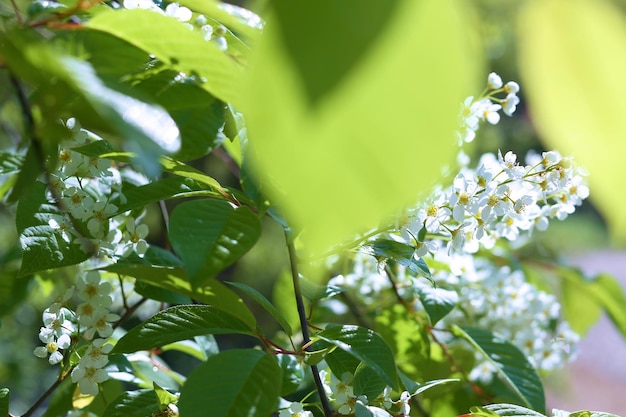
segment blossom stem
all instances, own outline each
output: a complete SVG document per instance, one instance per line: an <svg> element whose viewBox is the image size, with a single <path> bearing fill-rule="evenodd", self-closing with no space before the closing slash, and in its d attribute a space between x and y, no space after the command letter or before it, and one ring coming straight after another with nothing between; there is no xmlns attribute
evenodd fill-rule
<svg viewBox="0 0 626 417"><path fill-rule="evenodd" d="M304 345L306 346L305 351L310 351L310 337L307 318L300 285L297 261L297 257L295 247L286 229L285 236L288 250L296 303L300 322ZM318 369L315 364L310 366L323 410L325 417L333 417L333 411L325 391Z"/></svg>

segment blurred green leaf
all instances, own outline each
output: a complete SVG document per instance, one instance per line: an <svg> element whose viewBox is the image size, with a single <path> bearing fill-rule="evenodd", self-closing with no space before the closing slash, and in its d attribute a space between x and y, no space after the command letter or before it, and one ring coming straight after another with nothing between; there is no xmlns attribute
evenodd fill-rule
<svg viewBox="0 0 626 417"><path fill-rule="evenodd" d="M159 411L163 411L168 408L169 404L176 404L178 397L172 394L158 385L156 382L153 382L154 391L158 400L158 407Z"/></svg>
<svg viewBox="0 0 626 417"><path fill-rule="evenodd" d="M266 417L274 411L281 391L282 372L275 358L271 355L258 350L247 349L245 350L228 350L213 356L190 373L186 383L182 389L178 405L181 415L189 417L205 417L209 412L212 417Z"/></svg>
<svg viewBox="0 0 626 417"><path fill-rule="evenodd" d="M290 394L297 390L304 378L304 369L296 356L287 354L277 354L276 357L282 370L282 383L281 394L282 396Z"/></svg>
<svg viewBox="0 0 626 417"><path fill-rule="evenodd" d="M547 144L568 155L572 155L578 163L588 169L591 197L607 221L613 237L622 244L626 243L626 218L617 208L626 205L626 198L615 190L615 180L626 177L622 156L626 153L626 99L626 87L623 82L623 75L626 71L626 20L621 10L609 1L601 0L592 2L581 0L536 0L528 2L518 21L519 61L524 90L527 94L533 121Z"/></svg>
<svg viewBox="0 0 626 417"><path fill-rule="evenodd" d="M9 415L9 410L10 392L8 388L1 388L0 391L0 415Z"/></svg>
<svg viewBox="0 0 626 417"><path fill-rule="evenodd" d="M358 396L360 395L364 395L369 399L377 398L381 394L382 394L387 384L384 378L377 372L371 368L360 363L354 375L354 378L352 382L354 395Z"/></svg>
<svg viewBox="0 0 626 417"><path fill-rule="evenodd" d="M396 213L406 205L413 204L419 193L426 191L440 176L442 166L453 161L457 149L454 136L460 104L474 89L469 85L482 58L471 45L463 2L429 1L367 2L368 8L356 1L296 3L285 1L277 2L275 14L269 18L261 41L251 62L244 107L257 175L275 187L268 194L272 202L278 204L296 229L306 228L303 240L309 250L316 252L378 224L380 219Z"/></svg>
<svg viewBox="0 0 626 417"><path fill-rule="evenodd" d="M570 313L568 317L573 317L572 324L573 328L580 327L585 330L594 323L589 322L592 318L599 319L599 314L597 309L601 308L605 311L617 329L626 340L626 294L620 282L614 277L608 274L600 274L590 279L586 277L577 270L572 268L564 267L559 267L557 271L559 276L564 280L564 293L566 296L574 294L578 296L577 300L579 304L575 305L564 304L573 311L565 310L566 313ZM580 315L583 310L594 314L590 317L581 319L575 316ZM574 310L579 307L575 315ZM590 304L593 306L587 306L584 304Z"/></svg>

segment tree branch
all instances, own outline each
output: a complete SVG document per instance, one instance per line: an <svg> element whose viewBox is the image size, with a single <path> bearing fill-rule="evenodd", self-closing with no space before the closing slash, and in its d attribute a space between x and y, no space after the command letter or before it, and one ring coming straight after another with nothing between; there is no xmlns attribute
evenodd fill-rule
<svg viewBox="0 0 626 417"><path fill-rule="evenodd" d="M305 350L310 352L310 337L306 312L303 300L300 286L298 269L297 264L297 257L294 245L291 241L285 229L285 237L289 254L290 263L295 296L300 323L303 337L303 342L306 347ZM325 391L318 369L316 365L311 365L311 369L316 387L319 395L325 417L333 417L333 411Z"/></svg>

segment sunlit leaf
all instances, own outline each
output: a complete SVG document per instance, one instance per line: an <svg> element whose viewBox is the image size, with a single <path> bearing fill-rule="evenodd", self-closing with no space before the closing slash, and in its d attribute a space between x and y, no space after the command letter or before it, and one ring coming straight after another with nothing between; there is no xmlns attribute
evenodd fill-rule
<svg viewBox="0 0 626 417"><path fill-rule="evenodd" d="M186 383L182 389L178 405L181 415L189 417L203 417L209 414L213 417L266 417L274 411L281 390L282 372L275 358L271 355L258 350L247 349L245 350L228 350L213 356L190 373Z"/></svg>
<svg viewBox="0 0 626 417"><path fill-rule="evenodd" d="M122 394L111 402L105 410L102 417L143 417L151 415L159 411L157 399L154 390L143 389L139 390L129 391Z"/></svg>
<svg viewBox="0 0 626 417"><path fill-rule="evenodd" d="M175 69L183 72L188 75L196 74L204 79L203 87L216 97L227 102L238 102L242 68L221 51L215 43L205 41L200 33L189 29L175 19L147 10L133 9L135 10L117 10L98 14L86 24L89 28L109 33L122 39L153 55L160 60Z"/></svg>
<svg viewBox="0 0 626 417"><path fill-rule="evenodd" d="M495 366L498 376L519 400L524 405L540 412L545 412L546 405L543 385L536 371L522 352L514 345L493 333L477 328L461 328L455 325L452 329L454 335L467 341L474 349Z"/></svg>
<svg viewBox="0 0 626 417"><path fill-rule="evenodd" d="M244 109L258 175L274 187L269 198L284 208L287 218L299 229L305 227L304 241L309 249L317 251L378 224L379 220L411 204L439 178L443 164L452 162L457 147L454 135L461 101L475 89L467 86L481 60L470 44L462 2L398 1L383 2L340 2L311 2L307 3L277 2L275 15L269 18L262 39L252 59Z"/></svg>
<svg viewBox="0 0 626 417"><path fill-rule="evenodd" d="M626 205L626 197L615 189L615 181L626 177L626 167L623 163L623 156L626 152L626 99L626 86L622 80L626 70L626 20L621 9L610 1L558 0L535 0L528 3L519 20L519 61L524 89L528 98L533 121L547 144L554 147L564 154L574 156L577 162L588 169L591 197L609 224L609 230L620 243L626 243L626 218L618 208Z"/></svg>

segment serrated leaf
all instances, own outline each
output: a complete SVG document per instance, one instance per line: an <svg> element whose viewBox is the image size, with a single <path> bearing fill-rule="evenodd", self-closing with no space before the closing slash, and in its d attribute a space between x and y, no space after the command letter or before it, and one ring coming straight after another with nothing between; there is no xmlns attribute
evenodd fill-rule
<svg viewBox="0 0 626 417"><path fill-rule="evenodd" d="M151 265L139 264L128 264L118 263L102 269L133 277L149 283L161 288L173 291L225 311L238 318L252 329L256 328L256 321L253 315L238 296L220 282L215 280L210 280L201 286L192 288L187 278L185 271L179 268L170 268Z"/></svg>
<svg viewBox="0 0 626 417"><path fill-rule="evenodd" d="M117 343L113 349L113 353L129 353L141 350L147 350L163 346L177 341L190 339L196 336L207 334L244 334L254 336L254 328L250 328L246 323L224 310L208 305L182 305L168 308L157 313L149 319L127 332Z"/></svg>
<svg viewBox="0 0 626 417"><path fill-rule="evenodd" d="M109 33L126 41L154 56L170 67L189 75L196 74L204 79L203 87L213 95L225 102L237 102L240 94L240 85L243 69L220 50L215 43L205 41L200 33L192 31L175 19L147 10L118 10L100 13L88 22L86 26L92 29Z"/></svg>
<svg viewBox="0 0 626 417"><path fill-rule="evenodd" d="M155 390L143 389L141 390L129 391L124 393L111 402L105 410L102 417L144 417L153 415L159 411Z"/></svg>
<svg viewBox="0 0 626 417"><path fill-rule="evenodd" d="M225 351L211 357L204 363L191 372L186 383L182 389L178 405L181 415L188 417L205 417L209 409L211 417L267 417L274 409L280 395L282 376L282 372L275 359L272 355L257 350L248 349Z"/></svg>
<svg viewBox="0 0 626 417"><path fill-rule="evenodd" d="M66 241L61 234L50 226L49 221L65 218L65 214L54 205L47 202L45 195L46 186L36 181L29 189L25 191L17 207L16 218L16 225L19 236L23 257L20 276L48 269L77 264L89 258L88 254L82 250L79 244L73 242L74 236L70 235L70 242Z"/></svg>
<svg viewBox="0 0 626 417"><path fill-rule="evenodd" d="M233 208L229 203L217 200L197 200L183 203L175 208L170 216L169 233L170 240L175 251L181 258L185 264L191 285L200 285L205 281L215 276L242 256L255 244L261 234L261 225L257 217L246 207Z"/></svg>
<svg viewBox="0 0 626 417"><path fill-rule="evenodd" d="M226 282L227 284L239 289L251 297L273 317L281 326L286 333L286 334L291 335L292 333L292 329L288 322L278 310L265 296L255 289L245 284L236 282Z"/></svg>
<svg viewBox="0 0 626 417"><path fill-rule="evenodd" d="M387 384L384 378L377 372L370 367L361 364L357 369L352 382L354 395L358 396L361 395L365 395L370 400L377 398L384 390Z"/></svg>
<svg viewBox="0 0 626 417"><path fill-rule="evenodd" d="M312 339L322 340L348 353L376 371L391 387L397 390L399 389L399 382L395 364L393 354L390 348L380 336L370 329L349 325L330 327L315 335Z"/></svg>
<svg viewBox="0 0 626 417"><path fill-rule="evenodd" d="M497 415L511 417L545 417L544 415L535 411L518 405L510 404L492 404L484 406L484 408L491 411L496 413Z"/></svg>
<svg viewBox="0 0 626 417"><path fill-rule="evenodd" d="M453 325L452 330L453 334L467 341L474 349L495 366L498 376L523 405L545 414L545 396L542 383L536 371L522 352L514 345L490 332L476 328L463 328Z"/></svg>
<svg viewBox="0 0 626 417"><path fill-rule="evenodd" d="M433 326L441 319L453 310L459 301L458 295L455 291L427 286L421 286L416 289L420 300L431 320L431 325Z"/></svg>
<svg viewBox="0 0 626 417"><path fill-rule="evenodd" d="M381 218L394 214L404 206L410 204L438 178L441 166L453 160L457 148L452 133L456 129L459 104L473 88L468 88L481 56L469 44L463 2L364 1L296 3L284 0L276 3L275 14L269 17L260 43L251 61L244 108L250 135L255 137L257 174L276 185L268 194L270 200L280 206L291 224L299 230L303 228L303 242L314 252L323 251L327 247L377 225ZM425 155L426 149L429 156L420 160L420 175L417 179L413 174L415 154ZM319 34L319 24L333 29ZM417 137L405 132L418 132Z"/></svg>

